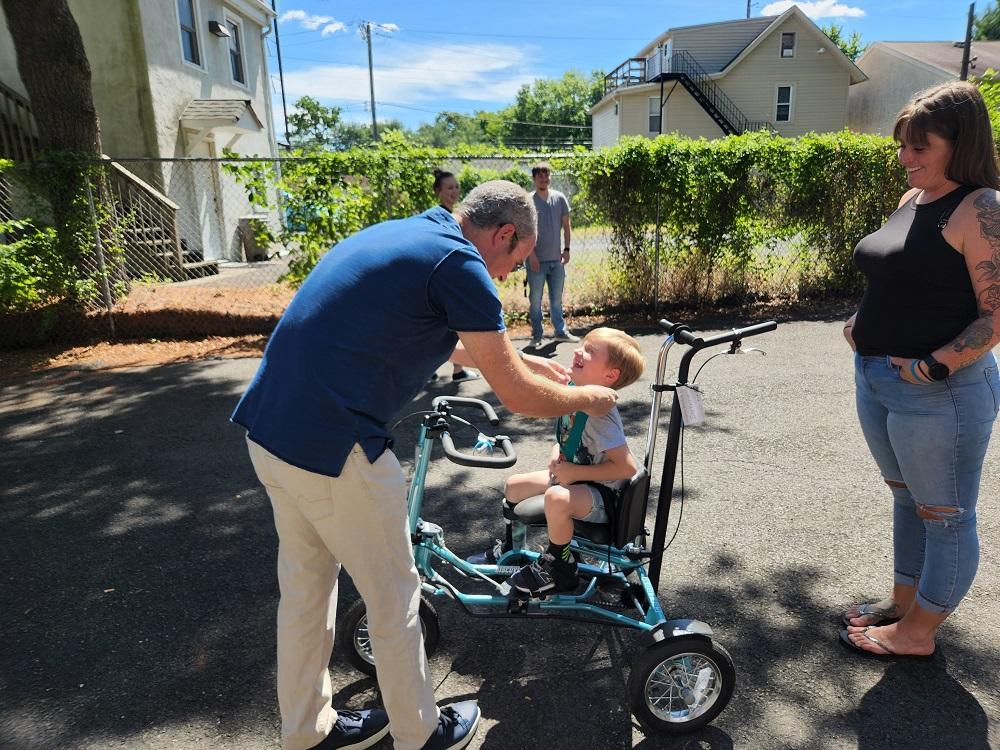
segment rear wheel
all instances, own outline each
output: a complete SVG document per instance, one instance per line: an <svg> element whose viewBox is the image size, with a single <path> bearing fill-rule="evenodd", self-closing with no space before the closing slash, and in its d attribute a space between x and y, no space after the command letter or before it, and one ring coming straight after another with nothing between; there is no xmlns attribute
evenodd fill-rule
<svg viewBox="0 0 1000 750"><path fill-rule="evenodd" d="M349 662L358 670L371 676L376 676L376 664L372 649L368 626L366 607L363 600L359 598L350 606L341 619L340 631L337 644L346 654ZM426 655L431 656L438 646L440 635L438 616L434 607L425 597L420 598L419 616Z"/></svg>
<svg viewBox="0 0 1000 750"><path fill-rule="evenodd" d="M736 675L732 658L723 647L706 638L678 637L655 644L640 655L633 668L628 683L630 704L633 712L643 725L656 732L668 734L679 734L696 730L706 725L718 716L727 705L734 690Z"/></svg>

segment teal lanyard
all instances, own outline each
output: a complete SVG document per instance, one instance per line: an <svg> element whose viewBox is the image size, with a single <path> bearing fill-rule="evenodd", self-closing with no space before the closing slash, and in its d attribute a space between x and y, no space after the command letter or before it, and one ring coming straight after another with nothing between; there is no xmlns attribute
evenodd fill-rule
<svg viewBox="0 0 1000 750"><path fill-rule="evenodd" d="M588 415L581 411L571 415L561 416L556 423L556 438L562 454L569 462L576 463L576 455L580 446L584 429L588 419Z"/></svg>

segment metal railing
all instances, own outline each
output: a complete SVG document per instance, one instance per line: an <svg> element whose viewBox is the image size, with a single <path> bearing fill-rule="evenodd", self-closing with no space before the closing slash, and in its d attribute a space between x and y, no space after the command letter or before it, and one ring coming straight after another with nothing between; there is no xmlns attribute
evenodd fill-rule
<svg viewBox="0 0 1000 750"><path fill-rule="evenodd" d="M0 157L18 161L32 161L38 151L38 143L37 132L29 101L15 91L0 82Z"/></svg>
<svg viewBox="0 0 1000 750"><path fill-rule="evenodd" d="M710 75L687 50L676 50L671 56L665 74L677 77L693 96L719 124L727 134L739 134L751 130L757 130L769 125L761 121L752 121L737 107Z"/></svg>
<svg viewBox="0 0 1000 750"><path fill-rule="evenodd" d="M630 58L604 77L604 94L606 95L618 88L643 84L646 80L646 60L642 58Z"/></svg>
<svg viewBox="0 0 1000 750"><path fill-rule="evenodd" d="M666 49L660 49L647 58L631 58L604 77L605 95L618 88L640 85L656 81L663 77L667 79L679 80L726 134L739 134L744 132L771 128L770 122L750 120L733 102L711 76L687 50L675 50L668 57Z"/></svg>

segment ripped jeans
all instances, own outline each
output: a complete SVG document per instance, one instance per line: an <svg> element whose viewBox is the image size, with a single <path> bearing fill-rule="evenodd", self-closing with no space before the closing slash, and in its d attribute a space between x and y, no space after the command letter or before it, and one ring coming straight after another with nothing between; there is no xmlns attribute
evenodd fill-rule
<svg viewBox="0 0 1000 750"><path fill-rule="evenodd" d="M887 356L855 356L856 406L867 445L894 497L894 582L917 587L917 600L921 607L935 613L951 613L972 585L979 562L979 541L976 528L976 508L983 462L1000 401L1000 383L995 358L991 352L942 381L923 385L905 382Z"/></svg>

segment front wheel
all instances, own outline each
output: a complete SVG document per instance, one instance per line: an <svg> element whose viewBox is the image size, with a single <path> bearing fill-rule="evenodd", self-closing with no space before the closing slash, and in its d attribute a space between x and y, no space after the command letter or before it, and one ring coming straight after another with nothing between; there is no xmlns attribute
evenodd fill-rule
<svg viewBox="0 0 1000 750"><path fill-rule="evenodd" d="M668 734L680 734L700 729L716 718L727 705L734 690L736 675L732 658L723 647L706 638L688 637L677 637L655 644L641 654L634 665L628 683L629 698L632 711L644 726L656 732Z"/></svg>
<svg viewBox="0 0 1000 750"><path fill-rule="evenodd" d="M372 649L368 626L366 607L363 600L359 598L350 606L341 619L338 645L346 654L349 662L358 670L370 676L376 676L376 664ZM425 650L428 657L432 655L438 646L440 635L438 616L434 607L426 598L421 597L419 615Z"/></svg>

